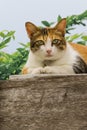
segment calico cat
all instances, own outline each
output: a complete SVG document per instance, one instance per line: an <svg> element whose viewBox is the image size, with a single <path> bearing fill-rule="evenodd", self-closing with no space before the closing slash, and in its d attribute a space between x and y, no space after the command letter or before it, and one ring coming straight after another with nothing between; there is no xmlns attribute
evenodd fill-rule
<svg viewBox="0 0 87 130"><path fill-rule="evenodd" d="M23 74L72 74L87 73L87 64L86 66L87 60L87 47L85 46L72 43L70 43L66 42L65 38L66 26L66 20L64 17L55 27L49 28L40 28L33 24L34 23L28 22L25 25L27 33L30 39L30 50L28 59L22 71Z"/></svg>

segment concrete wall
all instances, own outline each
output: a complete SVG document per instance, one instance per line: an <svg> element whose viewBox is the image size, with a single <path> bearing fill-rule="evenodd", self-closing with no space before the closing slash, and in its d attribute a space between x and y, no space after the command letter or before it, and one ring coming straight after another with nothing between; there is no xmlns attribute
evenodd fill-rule
<svg viewBox="0 0 87 130"><path fill-rule="evenodd" d="M0 81L0 130L87 130L87 75L60 75L62 76L56 75L36 75L32 76L28 75L20 75L18 76L12 76L11 75L10 80L4 81Z"/></svg>

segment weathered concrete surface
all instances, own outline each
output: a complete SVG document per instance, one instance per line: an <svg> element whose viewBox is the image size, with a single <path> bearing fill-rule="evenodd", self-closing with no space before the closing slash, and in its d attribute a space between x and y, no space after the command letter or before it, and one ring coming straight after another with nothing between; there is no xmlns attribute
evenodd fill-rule
<svg viewBox="0 0 87 130"><path fill-rule="evenodd" d="M31 76L26 75L22 76L14 76L9 79L11 80L5 81L0 81L0 130L87 130L87 75L60 75L62 76L56 75L41 75Z"/></svg>

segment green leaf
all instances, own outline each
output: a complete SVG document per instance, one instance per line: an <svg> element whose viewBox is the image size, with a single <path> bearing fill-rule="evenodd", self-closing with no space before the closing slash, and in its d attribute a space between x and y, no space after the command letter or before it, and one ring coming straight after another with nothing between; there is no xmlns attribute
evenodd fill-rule
<svg viewBox="0 0 87 130"><path fill-rule="evenodd" d="M0 49L2 49L8 46L6 45L0 45Z"/></svg>
<svg viewBox="0 0 87 130"><path fill-rule="evenodd" d="M25 47L27 46L23 43L18 43L24 47Z"/></svg>
<svg viewBox="0 0 87 130"><path fill-rule="evenodd" d="M75 40L80 39L83 34L75 34L71 36L67 36L66 39L68 42L73 42Z"/></svg>
<svg viewBox="0 0 87 130"><path fill-rule="evenodd" d="M61 22L59 21L63 18L59 15L57 18L57 22Z"/></svg>
<svg viewBox="0 0 87 130"><path fill-rule="evenodd" d="M9 43L11 39L11 37L8 38L0 43L0 49L1 49L7 46L7 43Z"/></svg>
<svg viewBox="0 0 87 130"><path fill-rule="evenodd" d="M54 24L54 22L50 22L50 24L49 22L50 26Z"/></svg>
<svg viewBox="0 0 87 130"><path fill-rule="evenodd" d="M13 35L14 36L15 31L11 31L7 33L6 37L11 37L11 35L14 39Z"/></svg>
<svg viewBox="0 0 87 130"><path fill-rule="evenodd" d="M5 36L6 35L2 32L0 32L0 35L3 39Z"/></svg>
<svg viewBox="0 0 87 130"><path fill-rule="evenodd" d="M15 40L15 36L14 35L12 36L13 40Z"/></svg>
<svg viewBox="0 0 87 130"><path fill-rule="evenodd" d="M50 23L47 21L42 21L41 23L47 27L50 27Z"/></svg>
<svg viewBox="0 0 87 130"><path fill-rule="evenodd" d="M69 30L70 31L76 29L74 28L66 28L66 33L70 34Z"/></svg>
<svg viewBox="0 0 87 130"><path fill-rule="evenodd" d="M25 43L27 44L21 43L19 44L21 45L25 48L28 49L30 46L30 42Z"/></svg>
<svg viewBox="0 0 87 130"><path fill-rule="evenodd" d="M87 34L86 36L82 36L81 38L86 41L87 41Z"/></svg>
<svg viewBox="0 0 87 130"><path fill-rule="evenodd" d="M86 45L86 41L80 41L76 43L83 45Z"/></svg>
<svg viewBox="0 0 87 130"><path fill-rule="evenodd" d="M74 40L80 37L81 35L82 34L78 35L80 34L76 34L72 36L71 39Z"/></svg>

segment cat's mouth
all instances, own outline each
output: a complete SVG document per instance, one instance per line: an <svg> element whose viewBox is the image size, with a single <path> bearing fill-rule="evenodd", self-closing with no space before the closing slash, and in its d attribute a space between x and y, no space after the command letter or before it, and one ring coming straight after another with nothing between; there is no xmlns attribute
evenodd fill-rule
<svg viewBox="0 0 87 130"><path fill-rule="evenodd" d="M52 57L54 55L50 54L46 54L46 57Z"/></svg>

